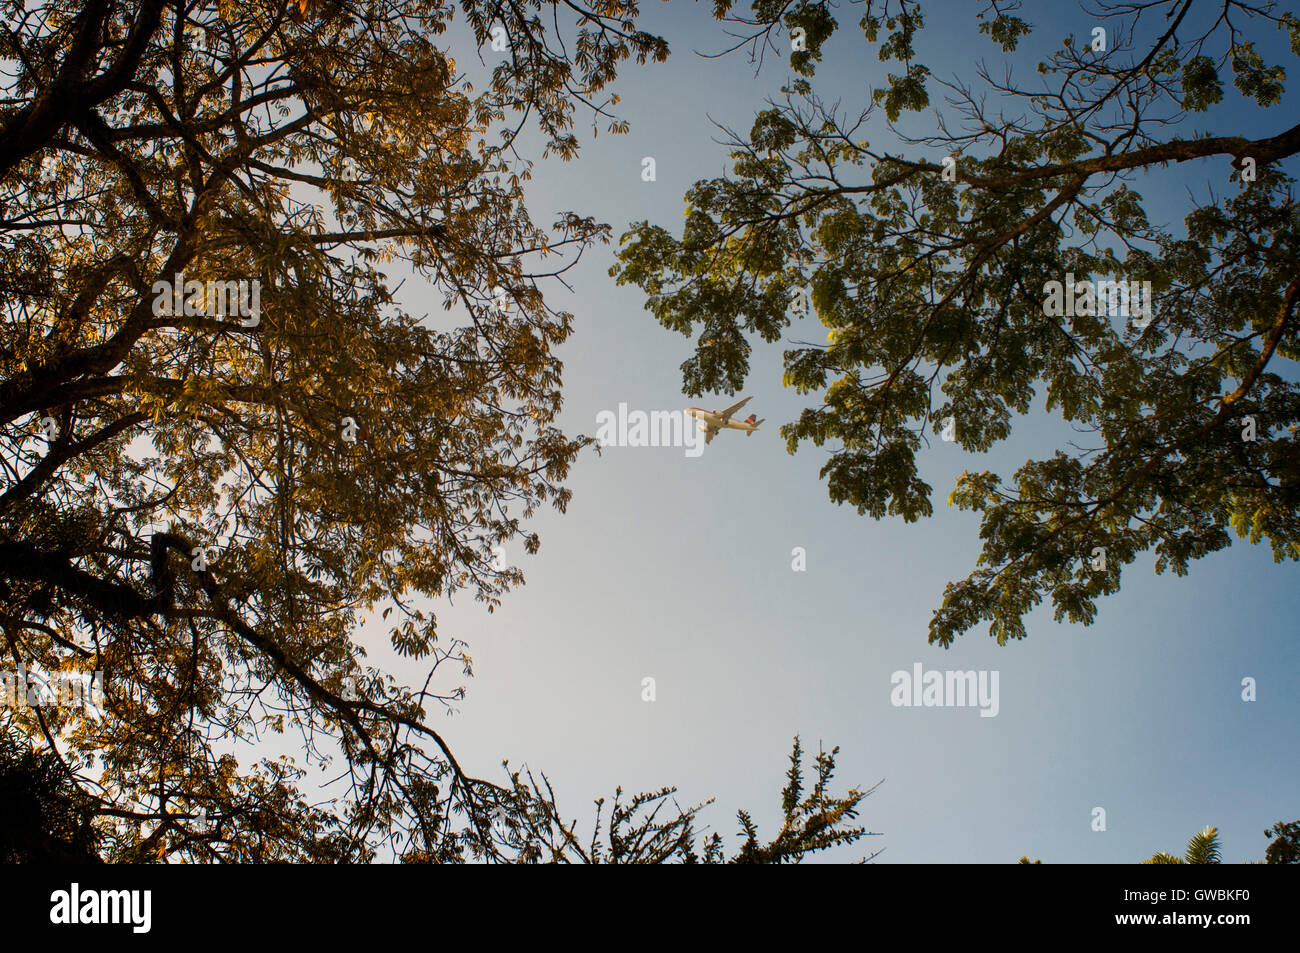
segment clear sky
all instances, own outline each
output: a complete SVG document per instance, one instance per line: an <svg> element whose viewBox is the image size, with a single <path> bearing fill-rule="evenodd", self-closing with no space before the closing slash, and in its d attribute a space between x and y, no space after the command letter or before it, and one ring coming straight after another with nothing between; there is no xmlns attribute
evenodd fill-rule
<svg viewBox="0 0 1300 953"><path fill-rule="evenodd" d="M773 832L790 741L798 733L808 749L840 745L840 787L885 782L863 806L862 824L882 834L824 858L847 861L883 847L879 862L1013 862L1025 852L1046 862L1134 862L1162 849L1180 854L1190 836L1208 823L1220 827L1225 863L1263 858L1266 825L1300 817L1298 569L1244 543L1193 564L1189 577L1155 576L1148 558L1125 570L1122 593L1102 601L1092 627L1056 624L1047 608L1028 617L1028 639L1001 648L979 628L946 650L927 645L926 627L946 582L966 576L978 553L978 517L943 505L956 475L969 466L1009 474L1028 457L1057 445L1061 423L1039 413L1018 422L1014 438L985 456L936 440L920 461L936 503L936 516L916 524L873 520L831 503L817 474L825 453L809 445L790 457L777 431L809 401L781 388L781 352L799 332L756 351L745 393L766 425L754 436L725 432L697 459L671 447L612 447L583 454L569 482L575 494L567 515L546 511L532 524L543 540L538 555L507 552L528 578L492 616L470 600L439 607L441 632L468 640L476 674L456 716L434 719L468 769L499 780L501 759L546 771L568 816L585 816L596 796L677 784L683 804L717 797L704 819L734 847L735 810L751 810L765 835ZM643 27L667 35L674 51L667 64L625 67L616 87L630 135L589 137L577 162L540 162L528 193L534 221L549 223L562 208L593 215L621 234L632 220L648 219L680 233L684 192L698 179L724 173L727 157L709 117L742 131L788 76L787 63L773 57L758 77L742 55L706 60L691 51L718 51L726 39L705 3L645 4ZM576 333L563 349L567 431L594 435L601 410L726 406L727 396L682 397L680 367L693 343L662 328L643 309L642 294L607 277L614 250L602 246L566 276L575 290L549 285L552 304L576 314ZM919 663L927 668L999 671L999 711L984 719L975 708L907 708L890 705L891 673ZM971 3L931 3L918 58L940 76L973 78L978 56L997 64L1002 54L975 31ZM886 72L857 36L858 5L848 5L814 88L856 113ZM1185 192L1228 191L1226 162L1187 163L1138 186L1167 226L1179 226ZM1029 63L1044 59L1068 32L1085 37L1094 24L1070 3L1027 4ZM1295 120L1294 92L1256 128L1231 131L1272 135ZM1231 90L1224 108L1184 132L1235 120ZM880 119L868 128L872 143L897 148ZM1257 679L1257 701L1241 700L1244 677ZM792 571L792 548L806 549L806 572ZM640 178L645 156L656 158L657 181ZM656 678L657 700L642 701L644 677ZM1106 831L1091 829L1096 806L1106 811ZM459 65L470 69L471 55L452 44Z"/></svg>

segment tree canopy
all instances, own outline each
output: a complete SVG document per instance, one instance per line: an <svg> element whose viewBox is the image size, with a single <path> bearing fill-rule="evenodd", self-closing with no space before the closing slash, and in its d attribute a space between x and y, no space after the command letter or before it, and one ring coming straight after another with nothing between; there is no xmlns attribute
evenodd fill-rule
<svg viewBox="0 0 1300 953"><path fill-rule="evenodd" d="M861 43L892 70L858 113L818 95L815 73L838 23L835 5L814 0L753 4L746 16L724 3L739 40L756 58L781 49L795 75L742 135L728 129L731 171L690 188L680 236L647 222L633 223L612 273L646 293L646 307L665 327L695 338L695 351L682 367L685 392L738 391L747 379L752 347L775 342L803 316L814 315L828 330L826 342L795 341L784 353L784 385L811 399L797 418L781 427L790 453L809 443L830 451L822 472L830 498L873 518L932 516L932 488L919 474L918 455L939 434L968 451L984 451L1006 439L1037 397L1079 435L1044 458L1029 460L1008 478L990 471L961 473L947 502L981 514L982 555L968 577L948 585L929 625L929 641L944 645L980 624L1001 644L1026 636L1024 615L1047 598L1059 619L1091 623L1098 597L1118 591L1122 569L1149 550L1158 572L1186 573L1190 562L1228 546L1234 536L1270 545L1276 561L1300 558L1300 398L1294 382L1300 273L1300 221L1285 161L1300 151L1300 126L1281 112L1286 62L1300 54L1300 19L1272 3L1102 0L1074 11L1077 33L1043 49L1033 80L981 65L973 77L942 79L917 59L929 3L869 0L857 25ZM971 11L971 32L1008 58L1039 38L1016 4L994 0ZM1153 219L1137 186L1178 190L1193 169L1207 182L1188 193L1182 227ZM881 110L889 130L868 143L863 129ZM1116 299L1115 291L1150 288L1146 303ZM1269 129L1266 135L1209 134L1224 127ZM919 117L938 94L947 100L935 117ZM1100 306L1092 286L1114 282Z"/></svg>
<svg viewBox="0 0 1300 953"><path fill-rule="evenodd" d="M103 710L19 705L5 730L42 744L41 755L12 754L28 790L56 785L63 803L91 811L98 851L109 860L354 861L390 857L416 861L594 859L559 814L544 778L494 783L468 775L426 716L461 695L446 679L472 673L463 642L438 634L434 600L468 593L491 607L524 576L495 557L508 540L539 547L525 521L543 504L566 508L565 475L587 440L559 431L561 367L553 349L571 333L571 315L547 306L538 283L561 272L609 228L574 211L538 226L522 203L530 166L513 148L525 128L539 130L547 153L572 158L578 109L621 132L605 90L622 61L664 59L667 43L635 28L635 3L564 4L565 27L550 3L306 0L76 0L60 4L5 4L0 101L0 289L5 315L0 334L0 632L16 670L105 674ZM865 834L847 825L864 791L833 798L826 789L834 754L819 756L816 791L786 805L787 817L811 823L762 847L749 823L744 858L791 859ZM673 789L615 803L609 857L642 860L692 859L696 807L658 818ZM424 683L408 686L367 662L355 632L379 614L395 651L429 665ZM453 27L480 46L501 37L507 45L484 88L475 91L448 51ZM397 286L411 276L443 301L446 316L413 312ZM238 756L279 732L294 738L302 754L245 763ZM333 777L323 801L301 791L307 772Z"/></svg>
<svg viewBox="0 0 1300 953"><path fill-rule="evenodd" d="M1278 821L1270 828L1265 830L1265 836L1273 838L1265 851L1265 864L1300 864L1300 820L1289 822Z"/></svg>

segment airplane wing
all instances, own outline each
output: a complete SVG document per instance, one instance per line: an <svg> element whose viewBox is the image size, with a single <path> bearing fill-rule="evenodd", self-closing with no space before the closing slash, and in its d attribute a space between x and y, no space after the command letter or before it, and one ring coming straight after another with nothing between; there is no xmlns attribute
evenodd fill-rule
<svg viewBox="0 0 1300 953"><path fill-rule="evenodd" d="M721 411L715 413L725 421L729 419L732 415L746 404L753 397L746 397L737 403Z"/></svg>
<svg viewBox="0 0 1300 953"><path fill-rule="evenodd" d="M712 440L719 432L719 428L715 426L709 426L706 431L705 440L706 445L710 444Z"/></svg>

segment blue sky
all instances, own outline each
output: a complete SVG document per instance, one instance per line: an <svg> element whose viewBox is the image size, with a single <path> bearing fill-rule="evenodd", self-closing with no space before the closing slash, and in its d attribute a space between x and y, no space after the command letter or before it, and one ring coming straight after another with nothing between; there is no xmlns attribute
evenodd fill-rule
<svg viewBox="0 0 1300 953"><path fill-rule="evenodd" d="M1263 857L1266 825L1300 817L1300 760L1294 756L1300 712L1296 568L1244 543L1194 564L1189 577L1155 576L1147 558L1126 570L1122 592L1101 602L1098 621L1089 627L1054 623L1049 608L1030 615L1027 640L1000 648L980 628L945 650L926 644L927 623L947 581L965 577L978 554L978 517L943 505L956 475L969 466L1009 474L1028 457L1056 446L1063 427L1040 412L1019 421L1012 439L984 456L935 440L920 464L934 491L936 515L917 524L872 520L831 503L817 474L826 452L809 446L790 456L776 431L809 401L781 387L781 351L800 334L794 329L777 345L756 348L745 393L766 425L753 437L724 432L697 460L672 447L612 447L583 454L569 481L575 496L567 514L541 513L531 527L542 535L540 553L507 552L528 579L492 616L470 600L438 607L441 632L468 640L476 674L455 717L434 719L468 769L499 780L501 758L547 772L568 815L586 817L596 796L677 784L683 804L716 798L704 819L734 846L734 811L744 807L771 834L791 738L799 733L808 749L840 745L839 785L884 784L863 804L862 824L881 835L822 858L847 861L884 847L879 863L1012 862L1025 852L1049 862L1133 862L1162 849L1180 853L1190 835L1209 823L1221 828L1225 863ZM577 162L540 162L528 193L535 222L570 208L612 224L615 236L641 218L680 232L683 193L698 179L723 173L727 158L710 117L744 132L765 95L776 95L789 69L774 57L759 77L741 55L705 60L691 50L718 50L726 40L704 4L645 4L643 27L668 36L674 53L666 64L625 68L616 87L630 135L589 137ZM601 246L566 276L575 291L549 285L552 305L575 313L576 335L563 347L566 430L594 435L601 410L725 406L728 397L683 398L679 366L694 345L660 327L644 309L641 293L607 277L614 249ZM1000 713L985 719L973 708L900 708L890 705L891 674L919 662L929 669L998 670ZM972 77L976 57L1002 58L975 30L968 3L932 4L919 58L940 75ZM815 88L855 112L886 72L854 34L859 7L847 6ZM1226 163L1180 166L1139 185L1153 214L1177 226L1187 189L1228 191ZM1067 32L1087 36L1093 24L1070 4L1052 4L1050 23L1029 3L1028 62L1043 58ZM1294 120L1296 96L1251 129L1231 131L1273 134ZM1231 92L1224 109L1184 129L1211 130L1233 116ZM880 120L867 133L874 144L895 146ZM1257 701L1241 700L1241 679L1257 679ZM640 180L644 156L656 158L657 181ZM807 571L791 571L792 548L806 549ZM656 678L657 700L642 702L642 678ZM1091 829L1095 807L1106 809L1106 831ZM472 59L452 44L462 68Z"/></svg>

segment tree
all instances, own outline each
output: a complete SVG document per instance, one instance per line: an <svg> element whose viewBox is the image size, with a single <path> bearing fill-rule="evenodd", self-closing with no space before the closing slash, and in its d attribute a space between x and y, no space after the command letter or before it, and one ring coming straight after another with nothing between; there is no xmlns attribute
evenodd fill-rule
<svg viewBox="0 0 1300 953"><path fill-rule="evenodd" d="M962 472L948 502L982 514L982 555L968 578L948 585L929 626L929 641L944 645L983 622L999 644L1026 636L1023 615L1048 597L1058 620L1092 623L1098 597L1118 590L1122 568L1152 550L1157 572L1187 573L1189 562L1230 545L1233 536L1268 542L1277 561L1300 558L1300 394L1280 363L1297 357L1300 219L1283 161L1300 151L1300 126L1277 114L1285 72L1268 48L1271 36L1290 44L1277 55L1300 55L1300 19L1275 5L1225 1L1206 10L1185 0L1133 4L1104 0L1080 10L1084 41L1072 36L1040 63L1038 87L980 69L974 82L937 80L915 55L928 4L870 0L859 25L882 62L900 65L860 114L846 114L817 95L811 80L836 21L824 1L788 0L729 17L753 55L775 48L774 36L790 31L792 81L757 116L747 137L728 130L732 171L690 188L681 236L645 222L632 223L612 273L646 293L646 307L663 326L697 338L695 352L682 366L685 392L736 391L745 383L755 342L774 342L805 313L828 328L826 343L800 342L784 352L784 386L819 397L781 430L791 454L805 442L833 448L821 471L831 499L878 519L890 514L911 521L932 515L931 488L918 474L917 456L931 428L972 452L1004 440L1037 395L1083 437L1043 459L1027 461L1008 482L993 472ZM1189 201L1181 233L1150 219L1135 176L1181 191L1187 169L1209 177ZM1031 36L1031 25L998 0L977 13L978 30L1008 57ZM920 137L901 133L892 122L929 106L936 85L952 106ZM896 142L880 147L864 141L860 129L875 109L883 109ZM1201 115L1241 128L1246 121L1275 130L1264 136L1208 135ZM987 91L1006 109L995 116L984 109Z"/></svg>
<svg viewBox="0 0 1300 953"><path fill-rule="evenodd" d="M492 606L524 576L495 555L512 539L534 553L540 541L523 523L544 502L565 509L567 469L587 441L559 431L561 365L552 350L570 334L572 316L546 305L539 282L561 273L609 227L570 211L548 228L534 225L521 199L530 164L514 152L519 133L535 122L547 152L573 157L577 108L621 131L605 89L622 60L664 59L665 41L635 28L636 4L459 4L474 42L506 44L486 89L473 91L440 41L457 7L424 0L243 0L236 2L78 0L33 8L6 3L0 106L0 241L5 261L0 359L0 628L15 671L105 675L102 714L71 706L17 708L14 730L44 744L38 762L89 797L107 860L362 861L378 857L511 860L533 851L492 833L497 808L523 823L535 800L466 773L426 713L453 705L463 689L443 685L449 667L473 673L463 642L439 637L433 600L468 593ZM430 665L424 683L408 687L366 662L355 632L372 615L387 621L394 651ZM411 275L440 295L448 317L410 313L396 286ZM241 764L250 741L289 731L304 755ZM333 780L326 799L309 804L299 789L308 772ZM835 825L861 797L852 793L836 807Z"/></svg>
<svg viewBox="0 0 1300 953"><path fill-rule="evenodd" d="M1265 853L1265 864L1293 864L1300 863L1300 821L1284 822L1280 821L1265 831L1265 836L1275 838L1269 844Z"/></svg>
<svg viewBox="0 0 1300 953"><path fill-rule="evenodd" d="M1221 849L1217 827L1206 827L1189 840L1184 859L1164 852L1157 852L1142 864L1220 864Z"/></svg>
<svg viewBox="0 0 1300 953"><path fill-rule="evenodd" d="M617 790L607 813L604 798L595 801L596 815L589 837L583 842L575 821L563 822L556 807L555 794L544 775L540 781L530 773L511 772L513 791L501 799L500 827L493 830L501 852L519 862L638 864L685 863L777 864L801 862L806 856L876 834L847 824L858 816L857 806L880 785L865 790L851 789L841 798L828 793L839 748L819 752L814 760L816 780L811 791L804 795L803 747L796 736L792 747L786 785L782 791L782 826L767 844L759 844L757 828L748 812L740 810L737 817L743 842L729 857L719 834L714 833L700 840L697 818L705 803L683 809L674 801L675 787L639 794L625 800L622 789ZM434 859L418 852L407 857L407 862L420 863ZM865 864L880 854L878 850L860 860ZM664 807L671 807L664 820L658 816Z"/></svg>
<svg viewBox="0 0 1300 953"><path fill-rule="evenodd" d="M98 834L93 825L95 803L75 783L63 764L52 751L37 751L6 724L0 725L0 864L43 862L66 863L92 863L98 861Z"/></svg>

